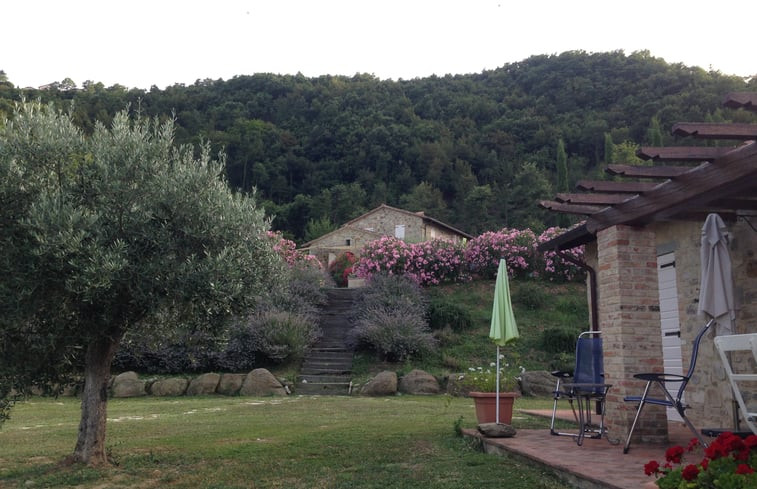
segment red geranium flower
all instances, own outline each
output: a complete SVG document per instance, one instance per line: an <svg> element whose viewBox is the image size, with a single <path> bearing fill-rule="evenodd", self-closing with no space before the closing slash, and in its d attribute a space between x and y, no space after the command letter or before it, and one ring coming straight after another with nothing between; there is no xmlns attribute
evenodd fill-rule
<svg viewBox="0 0 757 489"><path fill-rule="evenodd" d="M683 479L687 481L691 481L697 478L699 471L698 467L692 464L688 464L682 471L681 475Z"/></svg>
<svg viewBox="0 0 757 489"><path fill-rule="evenodd" d="M692 452L699 444L699 440L696 438L692 438L689 442L687 449L688 452Z"/></svg>
<svg viewBox="0 0 757 489"><path fill-rule="evenodd" d="M751 449L757 447L757 435L749 435L744 439L744 443L747 448Z"/></svg>
<svg viewBox="0 0 757 489"><path fill-rule="evenodd" d="M743 475L755 473L754 472L754 471L749 465L745 464L739 464L735 472L737 474L745 474Z"/></svg>
<svg viewBox="0 0 757 489"><path fill-rule="evenodd" d="M644 470L646 475L649 476L659 473L659 469L660 467L658 462L653 460L644 465Z"/></svg>
<svg viewBox="0 0 757 489"><path fill-rule="evenodd" d="M683 447L679 446L674 446L667 449L665 456L666 460L673 463L680 464L684 451Z"/></svg>

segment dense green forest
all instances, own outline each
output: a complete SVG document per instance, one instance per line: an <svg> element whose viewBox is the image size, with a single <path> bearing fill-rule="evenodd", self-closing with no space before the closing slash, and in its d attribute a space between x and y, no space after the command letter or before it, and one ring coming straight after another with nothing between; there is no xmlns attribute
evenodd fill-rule
<svg viewBox="0 0 757 489"><path fill-rule="evenodd" d="M127 106L143 115L176 118L178 143L208 141L226 152L229 183L241 192L256 190L258 198L275 218L273 226L301 244L381 203L422 211L472 234L505 227L542 229L565 221L538 208L535 202L571 188L577 179L598 176L609 162L633 162L635 149L642 144L671 145L670 125L684 121L720 121L755 122L754 114L722 109L722 96L731 91L757 90L757 81L667 62L646 52L576 53L536 56L483 73L393 81L359 73L353 77L258 74L223 80L199 80L192 84L142 90L87 81L79 87L68 78L44 90L14 87L11 74L0 73L0 117L9 117L14 102L23 98L68 105L78 124L90 131L98 120L108 124L117 111Z"/></svg>

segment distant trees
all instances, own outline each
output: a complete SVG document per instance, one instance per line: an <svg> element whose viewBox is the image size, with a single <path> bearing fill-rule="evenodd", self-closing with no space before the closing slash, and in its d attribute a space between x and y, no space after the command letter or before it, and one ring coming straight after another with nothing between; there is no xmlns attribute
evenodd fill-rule
<svg viewBox="0 0 757 489"><path fill-rule="evenodd" d="M252 198L232 193L222 176L224 159L212 160L209 148L175 147L173 123L131 117L125 112L115 113L111 127L97 124L87 136L74 124L70 115L36 102L21 104L0 131L0 249L0 416L11 389L22 392L33 385L64 386L75 372L84 372L81 420L72 460L93 464L106 463L105 442L107 383L114 354L126 332L159 334L181 322L206 331L219 328L230 313L246 310L261 291L278 276L281 262L264 236L269 223Z"/></svg>
<svg viewBox="0 0 757 489"><path fill-rule="evenodd" d="M107 122L126 104L146 115L176 120L175 137L178 143L213 142L212 151L225 150L228 183L236 190L247 194L255 187L262 204L275 213L274 226L302 243L308 221L325 217L341 225L350 213L334 201L337 186L357 186L362 190L349 198L363 210L384 203L402 207L404 202L434 206L422 209L471 233L493 221L498 229L516 216L542 229L558 223L556 214L542 213L534 203L514 196L516 175L537 172L557 191L564 191L566 181L555 162L555 143L562 139L569 169L568 184L586 176L597 177L607 163L630 163L628 149L672 138L666 132L674 122L703 120L724 121L732 116L754 121L754 114L731 114L720 107L724 92L753 89L757 82L666 62L644 51L595 53L574 51L553 55L541 55L481 73L398 81L382 80L370 75L305 77L262 74L235 77L227 81L201 80L190 86L179 85L146 91L86 82L82 90L25 91L0 87L0 111L5 101L38 98L68 107L73 100L74 121L90 133L96 119ZM423 183L441 192L441 203L427 193ZM483 204L486 185L492 193L494 201ZM539 200L553 196L529 192ZM488 213L477 219L474 212ZM535 166L524 171L527 162Z"/></svg>

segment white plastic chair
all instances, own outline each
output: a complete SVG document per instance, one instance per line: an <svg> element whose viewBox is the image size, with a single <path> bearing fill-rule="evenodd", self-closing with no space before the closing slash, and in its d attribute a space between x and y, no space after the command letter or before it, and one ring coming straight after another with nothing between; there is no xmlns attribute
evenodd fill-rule
<svg viewBox="0 0 757 489"><path fill-rule="evenodd" d="M749 412L742 396L741 389L745 383L751 383L751 387L750 392L753 392L757 381L757 371L750 373L743 373L738 369L739 373L735 373L731 362L728 353L737 352L751 351L755 364L757 364L757 333L749 334L729 335L719 336L714 339L714 343L719 354L733 391L734 396L744 421L753 433L757 435L757 412Z"/></svg>

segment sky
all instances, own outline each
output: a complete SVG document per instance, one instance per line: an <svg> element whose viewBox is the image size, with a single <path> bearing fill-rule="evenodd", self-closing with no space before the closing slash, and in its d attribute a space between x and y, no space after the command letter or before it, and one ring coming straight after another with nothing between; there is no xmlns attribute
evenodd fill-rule
<svg viewBox="0 0 757 489"><path fill-rule="evenodd" d="M523 60L533 55L551 55L574 50L601 52L623 50L627 55L643 49L670 63L681 63L740 77L757 75L757 57L753 51L757 41L751 21L757 13L757 2L750 0L720 0L716 2L581 0L84 0L12 0L2 5L2 40L0 44L0 68L16 87L38 86L70 77L79 87L87 80L136 88L164 87L180 83L188 85L203 79L224 79L257 73L302 74L306 76L372 74L382 79L410 79L435 75L479 73Z"/></svg>

